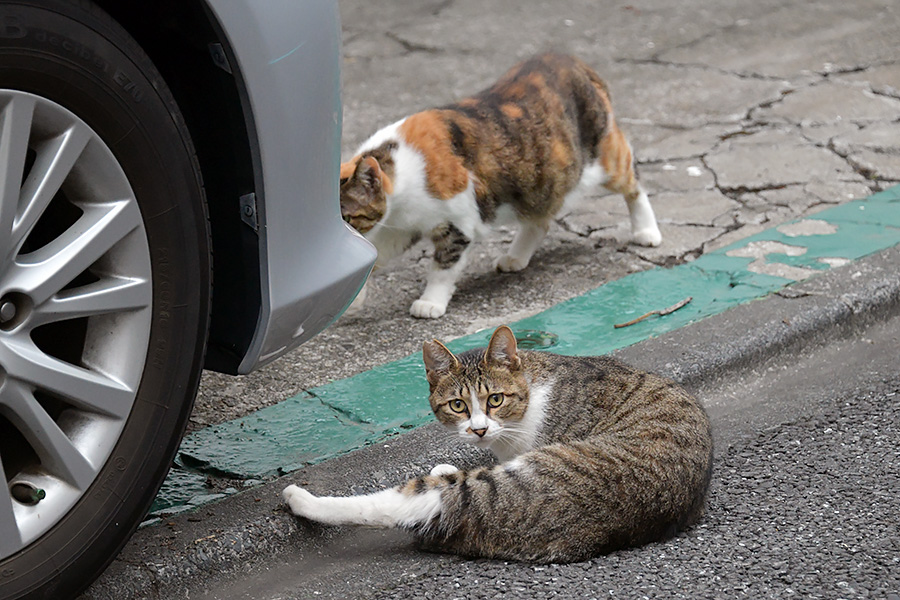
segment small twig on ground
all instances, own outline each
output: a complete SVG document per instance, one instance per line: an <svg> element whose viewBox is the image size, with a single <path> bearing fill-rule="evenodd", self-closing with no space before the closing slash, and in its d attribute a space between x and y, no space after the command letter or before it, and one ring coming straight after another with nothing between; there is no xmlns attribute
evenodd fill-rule
<svg viewBox="0 0 900 600"><path fill-rule="evenodd" d="M667 308L651 311L627 322L613 325L616 328L621 328L633 325L651 316L657 315L661 316L669 314L678 310L685 306L692 301L692 297L689 297Z"/></svg>

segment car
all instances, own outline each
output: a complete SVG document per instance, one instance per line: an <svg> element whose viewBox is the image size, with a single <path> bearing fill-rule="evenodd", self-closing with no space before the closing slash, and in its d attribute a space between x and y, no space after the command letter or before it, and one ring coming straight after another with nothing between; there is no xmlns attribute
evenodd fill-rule
<svg viewBox="0 0 900 600"><path fill-rule="evenodd" d="M243 0L0 0L0 467L7 487L0 491L0 598L69 598L79 593L108 565L144 517L171 464L187 422L203 368L236 375L252 372L312 337L338 318L365 282L375 260L375 249L341 220L338 196L341 127L340 68L341 31L336 0Z"/></svg>

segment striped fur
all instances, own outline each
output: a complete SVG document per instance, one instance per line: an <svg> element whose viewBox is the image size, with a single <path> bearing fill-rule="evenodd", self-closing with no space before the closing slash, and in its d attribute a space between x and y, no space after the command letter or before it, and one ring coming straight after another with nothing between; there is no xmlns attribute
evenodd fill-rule
<svg viewBox="0 0 900 600"><path fill-rule="evenodd" d="M672 381L633 369L607 357L570 357L518 350L511 330L501 326L487 348L454 355L437 341L425 343L424 353L431 405L438 420L466 440L496 452L500 465L461 471L440 464L432 473L376 494L343 498L316 497L293 485L284 491L293 513L330 524L363 524L406 528L418 537L424 549L477 557L538 562L572 562L664 538L695 522L701 514L711 470L712 444L708 417L695 399Z"/></svg>
<svg viewBox="0 0 900 600"><path fill-rule="evenodd" d="M380 266L409 247L414 239L435 238L434 230L453 226L466 247L453 261L435 260L421 298L411 308L412 315L425 318L442 316L455 288L455 282L464 269L469 242L482 238L495 225L517 224L520 228L507 254L495 263L499 271L517 271L525 268L568 197L597 183L626 197L635 243L654 246L662 240L651 206L635 175L632 150L615 122L607 88L600 78L579 59L548 53L516 65L493 86L476 95L445 107L416 113L375 133L341 169L341 208L344 218L377 246Z"/></svg>

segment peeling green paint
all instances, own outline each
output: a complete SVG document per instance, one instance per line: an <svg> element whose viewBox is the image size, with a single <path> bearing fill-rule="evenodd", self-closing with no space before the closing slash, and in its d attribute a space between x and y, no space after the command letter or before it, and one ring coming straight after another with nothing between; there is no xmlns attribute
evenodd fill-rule
<svg viewBox="0 0 900 600"><path fill-rule="evenodd" d="M572 355L604 354L675 329L785 288L794 280L751 272L747 268L756 258L728 256L729 252L759 241L774 241L807 249L802 255L768 254L765 261L824 271L831 267L822 258L856 259L900 243L900 185L868 198L831 208L809 217L836 225L836 233L787 236L775 227L698 258L692 262L667 269L659 268L640 272L606 284L538 314L511 324L515 331L536 330L558 335L553 352ZM196 432L184 438L174 472L153 508L171 511L210 492L205 485L206 475L256 479L271 477L321 461L427 423L433 418L427 403L427 388L420 356L416 354L360 374L324 385L242 418ZM618 330L613 325L668 306L690 296L693 301L673 314L651 318ZM488 330L451 341L448 345L453 352L486 345Z"/></svg>

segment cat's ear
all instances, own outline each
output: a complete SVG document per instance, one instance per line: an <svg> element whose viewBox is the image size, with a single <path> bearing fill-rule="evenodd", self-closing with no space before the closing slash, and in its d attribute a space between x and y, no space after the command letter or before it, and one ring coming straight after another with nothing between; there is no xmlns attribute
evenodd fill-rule
<svg viewBox="0 0 900 600"><path fill-rule="evenodd" d="M436 340L423 342L423 358L426 370L426 377L429 383L433 385L443 376L459 366L459 361L442 343Z"/></svg>
<svg viewBox="0 0 900 600"><path fill-rule="evenodd" d="M367 156L358 162L354 176L376 195L383 190L387 194L393 193L392 181L382 169L376 158L372 156Z"/></svg>
<svg viewBox="0 0 900 600"><path fill-rule="evenodd" d="M517 353L517 345L515 336L510 328L504 325L498 328L492 336L487 349L484 360L488 365L493 364L504 366L510 370L515 370L519 369L521 365L521 361Z"/></svg>

